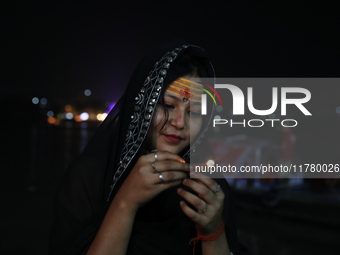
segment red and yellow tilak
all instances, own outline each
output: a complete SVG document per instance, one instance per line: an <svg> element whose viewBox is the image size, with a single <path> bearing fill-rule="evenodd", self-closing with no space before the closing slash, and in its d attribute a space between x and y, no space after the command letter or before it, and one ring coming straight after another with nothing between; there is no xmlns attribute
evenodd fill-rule
<svg viewBox="0 0 340 255"><path fill-rule="evenodd" d="M169 92L180 96L189 100L193 102L201 102L201 96L203 93L203 85L199 83L189 80L190 79L179 78L169 85L167 92Z"/></svg>

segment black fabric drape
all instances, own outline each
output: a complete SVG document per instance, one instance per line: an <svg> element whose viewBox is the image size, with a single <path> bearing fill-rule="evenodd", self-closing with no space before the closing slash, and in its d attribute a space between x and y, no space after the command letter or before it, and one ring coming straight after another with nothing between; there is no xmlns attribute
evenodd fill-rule
<svg viewBox="0 0 340 255"><path fill-rule="evenodd" d="M139 106L153 104L150 93L143 93L144 87L150 91L154 91L160 85L162 90L168 77L163 74L168 71L174 61L184 53L200 58L205 64L207 73L210 77L214 77L214 71L205 52L199 47L192 45L181 39L173 39L159 46L147 56L135 70L130 80L125 93L98 129L93 137L82 153L69 167L64 181L55 202L55 211L50 240L50 254L85 254L94 238L112 199L137 160L142 155L146 154L143 132L147 123L148 116L144 115L143 110L136 110L137 103L142 102ZM169 255L191 254L192 248L189 244L189 240L195 236L195 225L184 215L179 206L180 197L176 193L176 188L172 188L163 192L151 201L138 210L130 240L127 254ZM226 181L222 179L217 179L226 195L226 200L224 206L224 218L229 246L236 255L241 254L245 251L238 241L234 219L230 189ZM188 162L189 156L185 153L184 157Z"/></svg>

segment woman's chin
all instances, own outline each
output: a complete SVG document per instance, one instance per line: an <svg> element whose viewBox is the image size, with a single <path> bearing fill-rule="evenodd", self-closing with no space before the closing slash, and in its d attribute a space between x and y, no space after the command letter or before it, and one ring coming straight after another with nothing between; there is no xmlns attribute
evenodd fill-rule
<svg viewBox="0 0 340 255"><path fill-rule="evenodd" d="M160 146L162 147L157 147L157 150L161 151L165 151L176 154L179 154L180 150L172 147L170 146Z"/></svg>

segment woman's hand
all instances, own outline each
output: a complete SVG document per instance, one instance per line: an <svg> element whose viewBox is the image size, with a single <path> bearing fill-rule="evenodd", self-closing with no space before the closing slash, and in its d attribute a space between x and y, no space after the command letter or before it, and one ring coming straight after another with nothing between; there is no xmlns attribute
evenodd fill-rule
<svg viewBox="0 0 340 255"><path fill-rule="evenodd" d="M141 206L149 201L164 190L180 184L182 180L188 177L189 171L189 164L186 164L182 158L176 154L163 151L156 151L140 157L119 190L115 198L123 202L133 210L137 210Z"/></svg>
<svg viewBox="0 0 340 255"><path fill-rule="evenodd" d="M181 188L178 189L178 194L197 209L197 211L192 209L183 201L180 202L180 206L183 211L192 221L196 223L197 230L201 233L205 235L209 235L216 231L222 222L222 214L224 199L225 196L223 192L220 187L213 179L205 177L202 178L203 175L198 173L192 173L191 176L195 179L187 179L183 180L183 184L190 188L198 194L197 196Z"/></svg>

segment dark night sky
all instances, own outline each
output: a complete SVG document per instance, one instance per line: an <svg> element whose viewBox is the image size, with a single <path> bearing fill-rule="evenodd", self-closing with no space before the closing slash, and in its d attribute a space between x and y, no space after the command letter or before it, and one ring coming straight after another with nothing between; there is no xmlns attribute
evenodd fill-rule
<svg viewBox="0 0 340 255"><path fill-rule="evenodd" d="M180 36L205 48L210 55L215 66L219 77L316 77L339 76L339 41L337 37L339 30L339 4L331 1L287 1L279 3L259 3L251 1L233 1L226 3L214 1L207 2L191 1L160 1L146 6L144 2L108 3L89 4L78 1L49 1L32 3L32 1L13 1L3 9L2 22L4 29L2 40L4 44L2 61L4 65L2 77L2 96L16 95L30 97L36 96L66 102L82 94L84 89L89 88L93 91L93 98L106 101L117 100L136 65L147 52L159 43L173 36Z"/></svg>

